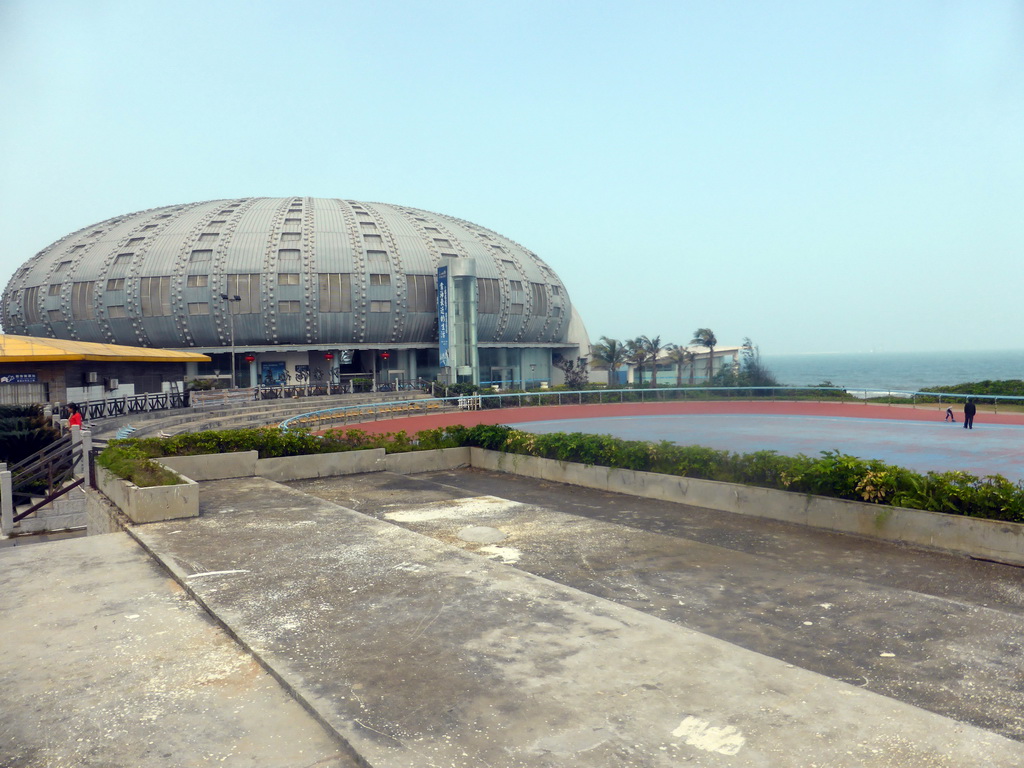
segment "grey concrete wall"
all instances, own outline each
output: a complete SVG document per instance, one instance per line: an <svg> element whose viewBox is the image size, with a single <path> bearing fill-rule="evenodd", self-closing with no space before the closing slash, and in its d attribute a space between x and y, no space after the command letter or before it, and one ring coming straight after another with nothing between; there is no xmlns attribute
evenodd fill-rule
<svg viewBox="0 0 1024 768"><path fill-rule="evenodd" d="M85 499L87 534L91 536L118 532L124 529L119 517L119 510L103 493L91 488L85 488Z"/></svg>
<svg viewBox="0 0 1024 768"><path fill-rule="evenodd" d="M256 466L258 459L258 451L249 451L191 456L163 457L155 461L182 475L196 481L202 481L252 476L256 474Z"/></svg>
<svg viewBox="0 0 1024 768"><path fill-rule="evenodd" d="M302 479L382 471L385 469L385 450L380 448L366 450L279 458L261 459L256 462L256 474L276 482L283 482Z"/></svg>
<svg viewBox="0 0 1024 768"><path fill-rule="evenodd" d="M97 485L107 498L127 515L132 522L140 523L199 516L199 487L194 481L183 477L183 483L179 485L142 488L116 477L101 467L97 467Z"/></svg>
<svg viewBox="0 0 1024 768"><path fill-rule="evenodd" d="M471 464L475 467L586 487L813 526L838 532L857 534L933 548L1024 566L1024 525L1019 524L828 498L735 484L584 465L472 448Z"/></svg>
<svg viewBox="0 0 1024 768"><path fill-rule="evenodd" d="M467 447L461 447L437 450L390 454L385 457L385 470L401 474L412 474L425 472L446 470L469 465L471 460L471 449Z"/></svg>

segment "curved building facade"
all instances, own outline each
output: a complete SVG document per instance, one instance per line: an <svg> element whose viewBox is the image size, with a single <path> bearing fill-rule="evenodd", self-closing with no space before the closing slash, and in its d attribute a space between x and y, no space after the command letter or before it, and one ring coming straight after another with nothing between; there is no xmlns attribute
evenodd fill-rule
<svg viewBox="0 0 1024 768"><path fill-rule="evenodd" d="M514 382L530 378L540 365L549 379L551 354L588 354L585 331L557 274L538 255L497 233L458 218L403 206L336 199L290 197L220 200L165 207L115 217L72 233L41 251L16 271L3 294L0 310L7 333L127 345L193 350L216 355L233 348L245 383L265 380L264 363L274 375L301 367L348 366L347 374L379 373L381 357L388 362L388 375L433 377L440 371L438 357L437 272L443 264L470 265L475 276L475 341L479 348L479 381Z"/></svg>

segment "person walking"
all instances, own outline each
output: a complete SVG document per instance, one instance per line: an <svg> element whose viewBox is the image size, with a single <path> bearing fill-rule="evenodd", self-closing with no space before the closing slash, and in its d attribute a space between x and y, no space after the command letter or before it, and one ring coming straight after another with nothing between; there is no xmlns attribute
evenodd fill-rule
<svg viewBox="0 0 1024 768"><path fill-rule="evenodd" d="M976 406L974 403L972 398L968 398L964 406L964 429L973 429L973 422L976 411Z"/></svg>
<svg viewBox="0 0 1024 768"><path fill-rule="evenodd" d="M951 422L955 423L955 416L951 407L947 407L944 421Z"/></svg>

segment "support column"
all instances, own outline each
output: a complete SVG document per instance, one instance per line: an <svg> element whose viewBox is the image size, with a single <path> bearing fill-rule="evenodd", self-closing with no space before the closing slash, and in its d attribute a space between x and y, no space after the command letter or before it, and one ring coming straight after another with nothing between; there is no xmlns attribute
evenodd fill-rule
<svg viewBox="0 0 1024 768"><path fill-rule="evenodd" d="M92 448L92 442L91 429L87 429L81 431L82 453L82 472L84 479L84 483L87 488L92 486L91 468L89 459Z"/></svg>
<svg viewBox="0 0 1024 768"><path fill-rule="evenodd" d="M10 535L13 531L13 491L12 476L11 472L6 469L7 464L2 464L4 470L0 470L0 529L4 535Z"/></svg>
<svg viewBox="0 0 1024 768"><path fill-rule="evenodd" d="M414 382L418 378L418 374L416 358L417 356L417 350L413 349L406 350L406 367L408 378Z"/></svg>

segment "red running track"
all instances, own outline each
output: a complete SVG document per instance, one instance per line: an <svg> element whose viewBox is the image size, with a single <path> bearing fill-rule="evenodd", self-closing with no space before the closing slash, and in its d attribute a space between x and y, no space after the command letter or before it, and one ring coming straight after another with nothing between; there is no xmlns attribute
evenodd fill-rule
<svg viewBox="0 0 1024 768"><path fill-rule="evenodd" d="M531 407L439 413L349 424L342 428L354 427L373 434L404 431L410 434L423 430L454 425L510 424L540 421L627 416L698 414L752 414L864 418L912 421L942 421L947 407L934 404L916 406L826 402L728 401L667 401L650 403L617 403ZM997 413L979 410L975 422L1024 426L1024 413ZM962 406L953 406L957 421L963 423Z"/></svg>

